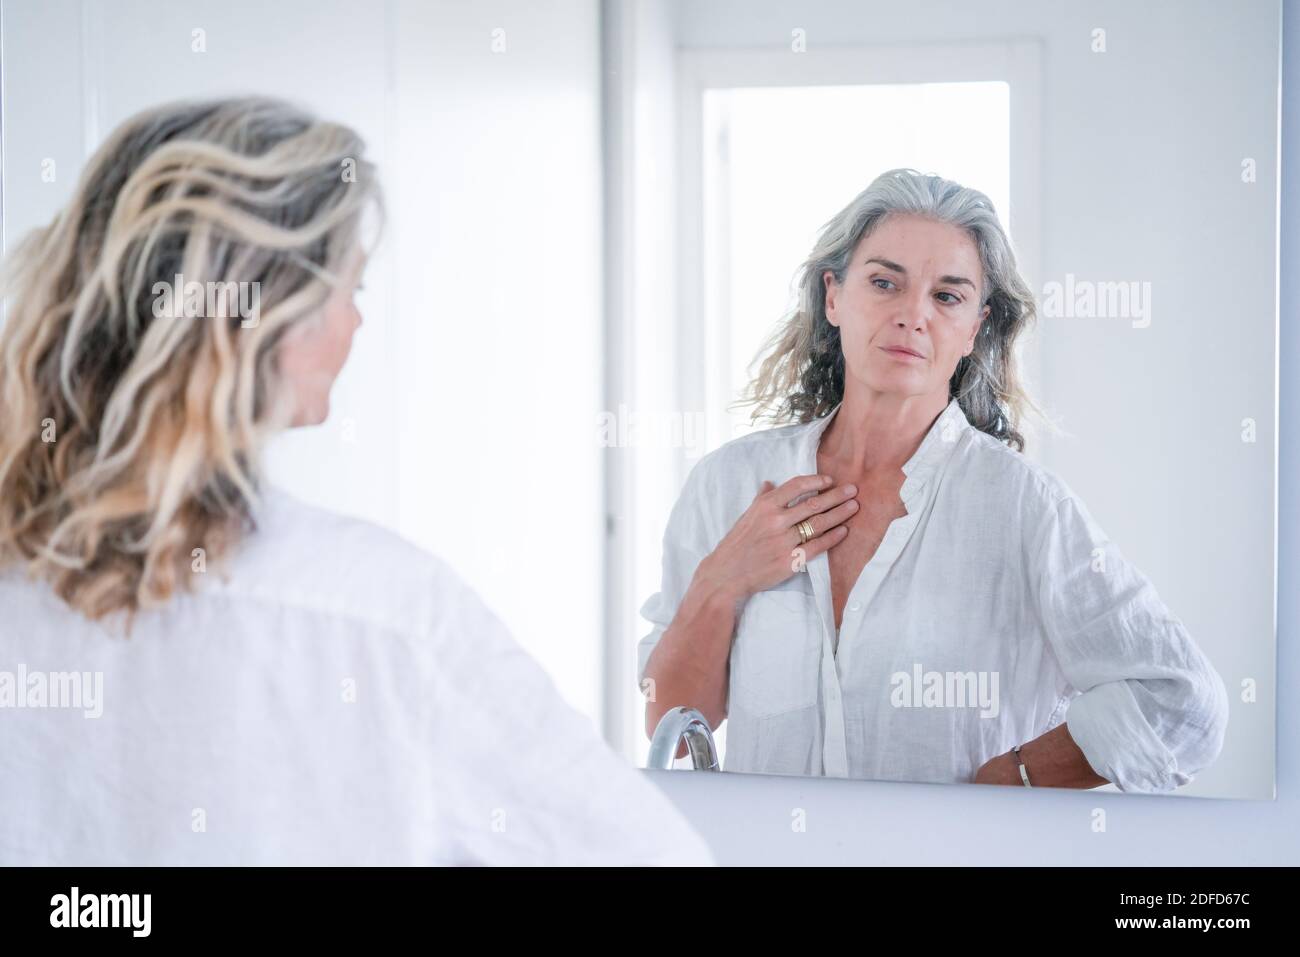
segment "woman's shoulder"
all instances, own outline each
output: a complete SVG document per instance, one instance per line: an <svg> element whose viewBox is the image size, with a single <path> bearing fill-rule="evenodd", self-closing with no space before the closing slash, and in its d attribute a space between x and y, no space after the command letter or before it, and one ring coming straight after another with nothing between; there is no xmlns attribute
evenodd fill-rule
<svg viewBox="0 0 1300 957"><path fill-rule="evenodd" d="M956 507L960 512L984 516L981 521L1015 533L1007 542L1017 541L1026 554L1038 555L1047 534L1054 535L1056 541L1081 549L1085 554L1106 540L1105 532L1098 526L1091 513L1064 478L1034 458L981 431L972 428L955 451L953 467L943 483L944 494L957 497Z"/></svg>
<svg viewBox="0 0 1300 957"><path fill-rule="evenodd" d="M1013 498L1021 505L1036 505L1048 509L1054 508L1064 500L1074 498L1074 491L1062 477L1029 455L974 427L966 429L966 440L955 449L956 464L963 475L962 487L985 490L1004 498Z"/></svg>
<svg viewBox="0 0 1300 957"><path fill-rule="evenodd" d="M225 575L219 576L221 590L256 600L354 620L394 631L410 631L414 623L434 621L439 603L466 585L445 561L390 530L368 520L341 514L310 504L278 488L265 488L254 512L255 528L233 552Z"/></svg>

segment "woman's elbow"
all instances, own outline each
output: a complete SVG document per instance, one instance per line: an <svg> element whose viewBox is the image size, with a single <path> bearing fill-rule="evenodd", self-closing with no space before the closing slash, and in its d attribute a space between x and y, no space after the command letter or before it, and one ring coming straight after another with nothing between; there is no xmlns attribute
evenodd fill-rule
<svg viewBox="0 0 1300 957"><path fill-rule="evenodd" d="M1209 767L1222 753L1229 717L1229 700L1225 684L1217 672L1211 667L1202 678L1196 681L1186 709L1185 723L1188 733L1178 754L1180 768L1190 775Z"/></svg>

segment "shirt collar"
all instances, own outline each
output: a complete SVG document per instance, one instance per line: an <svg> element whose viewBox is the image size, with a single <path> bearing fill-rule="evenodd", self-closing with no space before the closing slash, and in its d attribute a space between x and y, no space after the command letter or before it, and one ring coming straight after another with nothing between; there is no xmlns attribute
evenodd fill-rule
<svg viewBox="0 0 1300 957"><path fill-rule="evenodd" d="M952 397L944 410L935 419L915 453L902 467L906 478L900 490L900 496L909 513L915 499L926 487L933 476L939 472L964 431L971 427L957 399ZM841 401L827 414L806 424L800 443L800 459L811 475L817 473L816 454L820 438L841 406Z"/></svg>

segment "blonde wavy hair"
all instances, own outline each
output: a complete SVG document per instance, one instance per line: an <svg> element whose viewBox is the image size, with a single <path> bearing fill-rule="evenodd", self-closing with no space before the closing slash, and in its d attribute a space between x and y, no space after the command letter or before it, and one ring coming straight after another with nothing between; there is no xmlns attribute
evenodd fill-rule
<svg viewBox="0 0 1300 957"><path fill-rule="evenodd" d="M356 132L275 99L249 97L172 103L142 112L122 124L90 159L70 202L49 224L26 235L0 270L7 320L0 330L0 571L20 566L91 620L122 611L127 619L191 586L194 549L217 561L251 530L259 486L259 452L269 435L292 423L292 398L277 374L277 346L290 326L317 319L349 256L359 249L365 210L383 211L375 171ZM158 284L172 285L176 276L206 284L257 283L259 311L255 324L226 311L200 319L157 315Z"/></svg>
<svg viewBox="0 0 1300 957"><path fill-rule="evenodd" d="M751 422L766 417L774 422L806 422L826 415L844 398L845 364L839 329L827 320L823 275L828 269L842 284L858 243L891 214L914 214L956 226L968 232L977 248L983 268L983 298L979 306L989 305L991 312L980 328L973 351L959 361L949 382L949 399L956 398L971 425L1022 452L1026 443L1019 427L1030 411L1049 426L1053 425L1024 388L1016 354L1017 341L1036 319L1036 304L1028 284L1019 272L1014 251L986 194L943 178L907 169L894 169L883 173L825 225L798 275L798 304L773 333L756 358L757 372L733 407L752 406Z"/></svg>

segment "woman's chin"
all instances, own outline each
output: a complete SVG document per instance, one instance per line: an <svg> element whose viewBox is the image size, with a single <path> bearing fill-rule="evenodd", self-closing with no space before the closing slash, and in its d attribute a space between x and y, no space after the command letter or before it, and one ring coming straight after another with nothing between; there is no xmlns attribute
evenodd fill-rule
<svg viewBox="0 0 1300 957"><path fill-rule="evenodd" d="M329 412L329 404L327 400L307 408L300 409L291 423L291 428L319 426L327 420Z"/></svg>
<svg viewBox="0 0 1300 957"><path fill-rule="evenodd" d="M902 367L895 364L890 368L874 371L871 375L864 377L865 382L873 392L887 394L896 394L900 396L912 396L925 393L931 389L923 369Z"/></svg>

